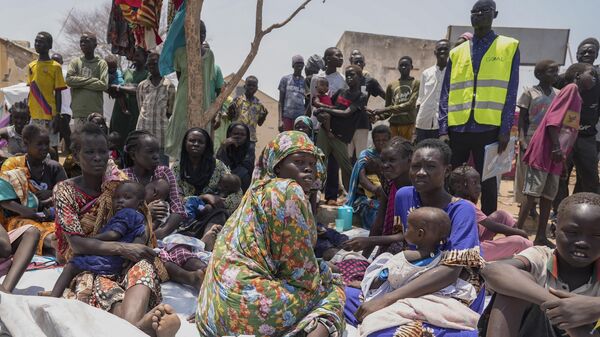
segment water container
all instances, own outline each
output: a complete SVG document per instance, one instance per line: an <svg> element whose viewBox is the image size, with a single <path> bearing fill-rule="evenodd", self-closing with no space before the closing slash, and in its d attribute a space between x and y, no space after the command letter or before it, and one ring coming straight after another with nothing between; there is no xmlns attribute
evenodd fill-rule
<svg viewBox="0 0 600 337"><path fill-rule="evenodd" d="M338 217L336 218L344 220L344 224L343 229L345 231L352 229L352 225L353 209L351 206L343 205L344 206L339 206L338 211Z"/></svg>

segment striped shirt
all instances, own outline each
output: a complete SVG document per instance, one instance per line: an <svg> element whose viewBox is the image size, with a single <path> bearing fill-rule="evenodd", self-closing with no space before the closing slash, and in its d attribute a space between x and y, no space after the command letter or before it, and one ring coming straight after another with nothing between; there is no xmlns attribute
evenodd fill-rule
<svg viewBox="0 0 600 337"><path fill-rule="evenodd" d="M161 151L164 151L165 134L169 119L166 114L172 115L175 97L175 87L170 80L166 78L162 78L159 84L156 87L149 78L140 82L137 88L137 98L139 109L139 115L136 128L138 130L146 130L156 136L159 141Z"/></svg>

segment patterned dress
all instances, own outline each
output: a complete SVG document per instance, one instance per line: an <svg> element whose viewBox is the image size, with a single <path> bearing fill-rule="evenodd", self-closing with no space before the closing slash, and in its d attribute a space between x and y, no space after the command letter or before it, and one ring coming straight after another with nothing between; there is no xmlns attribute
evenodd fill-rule
<svg viewBox="0 0 600 337"><path fill-rule="evenodd" d="M228 167L223 162L218 159L216 159L214 171L206 187L202 190L201 194L218 194L218 185L220 180L223 175L231 173ZM172 169L174 174L178 179L178 183L179 189L184 199L191 196L195 196L195 187L191 184L180 178L180 162L178 161L174 163ZM233 213L238 206L239 206L243 196L241 190L239 192L231 194L225 198L224 204L229 214Z"/></svg>
<svg viewBox="0 0 600 337"><path fill-rule="evenodd" d="M196 321L200 336L220 336L246 334L265 336L293 336L309 333L321 323L328 328L331 336L341 336L345 326L342 314L345 298L341 281L331 273L328 265L316 259L313 250L317 235L314 218L302 188L294 180L277 178L273 172L275 165L292 153L307 152L319 156L320 152L304 133L293 131L281 134L265 148L254 171L254 180L249 192L245 196L240 206L225 225L217 241L200 293Z"/></svg>
<svg viewBox="0 0 600 337"><path fill-rule="evenodd" d="M102 186L102 193L98 196L88 195L71 180L61 182L54 188L54 195L56 211L56 232L58 240L58 250L68 261L73 255L65 235L89 237L94 236L112 215L112 196L119 182L128 178L110 162ZM84 272L77 275L62 295L66 298L78 299L95 307L108 311L117 303L123 301L126 290L141 283L151 289L152 293L150 298L149 307L152 307L161 302L160 281L167 279L165 267L158 261L141 260L129 268L123 270L122 275L95 275L89 272ZM149 213L146 209L145 215L149 220ZM149 242L150 246L154 246L154 242ZM150 233L149 237L153 238L154 234Z"/></svg>

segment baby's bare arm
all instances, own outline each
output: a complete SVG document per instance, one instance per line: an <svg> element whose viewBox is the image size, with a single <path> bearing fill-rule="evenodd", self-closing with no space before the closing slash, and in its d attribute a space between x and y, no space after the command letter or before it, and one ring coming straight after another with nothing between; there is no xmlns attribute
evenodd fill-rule
<svg viewBox="0 0 600 337"><path fill-rule="evenodd" d="M118 241L121 239L122 235L115 231L107 231L103 233L100 233L94 236L95 239L103 241Z"/></svg>

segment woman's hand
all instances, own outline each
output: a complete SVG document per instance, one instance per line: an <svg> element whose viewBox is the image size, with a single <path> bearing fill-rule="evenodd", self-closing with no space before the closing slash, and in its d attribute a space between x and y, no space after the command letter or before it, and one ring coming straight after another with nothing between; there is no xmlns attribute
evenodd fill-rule
<svg viewBox="0 0 600 337"><path fill-rule="evenodd" d="M168 214L168 207L165 203L161 202L151 202L148 206L149 209L151 213L153 219L161 219L165 218Z"/></svg>
<svg viewBox="0 0 600 337"><path fill-rule="evenodd" d="M232 145L237 146L237 142L232 137L228 137L230 138L226 138L223 142L223 145L227 147L232 146Z"/></svg>
<svg viewBox="0 0 600 337"><path fill-rule="evenodd" d="M384 190L382 186L378 186L374 193L380 200L383 199L387 199L388 196L387 195Z"/></svg>
<svg viewBox="0 0 600 337"><path fill-rule="evenodd" d="M135 263L145 259L148 260L153 260L156 256L156 252L151 248L147 246L142 244L132 243L123 243L121 248L120 255L124 258Z"/></svg>
<svg viewBox="0 0 600 337"><path fill-rule="evenodd" d="M38 200L43 201L47 200L52 198L52 190L41 190L34 193L38 199Z"/></svg>
<svg viewBox="0 0 600 337"><path fill-rule="evenodd" d="M219 196L211 194L205 194L200 196L202 200L216 208L225 208L225 207L224 203L225 199Z"/></svg>
<svg viewBox="0 0 600 337"><path fill-rule="evenodd" d="M347 241L342 244L342 248L345 250L352 251L361 251L371 247L371 243L368 237L357 237L359 238L354 238Z"/></svg>
<svg viewBox="0 0 600 337"><path fill-rule="evenodd" d="M306 336L309 337L326 337L330 336L329 333L328 329L322 324L321 323L317 323L317 327Z"/></svg>
<svg viewBox="0 0 600 337"><path fill-rule="evenodd" d="M540 305L541 310L545 312L546 315L553 325L555 325L564 330L576 328L581 326L595 323L600 316L600 300L598 297L584 296L557 290L550 288L549 291L560 299L545 302Z"/></svg>
<svg viewBox="0 0 600 337"><path fill-rule="evenodd" d="M369 315L388 306L387 302L384 296L381 296L370 300L364 303L359 307L354 315L357 320L361 322Z"/></svg>

